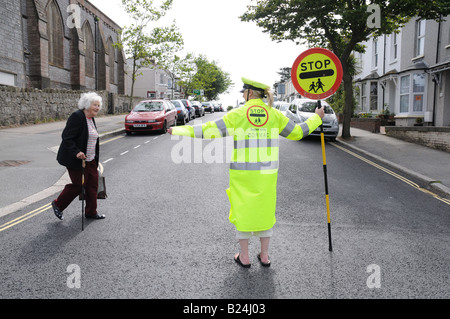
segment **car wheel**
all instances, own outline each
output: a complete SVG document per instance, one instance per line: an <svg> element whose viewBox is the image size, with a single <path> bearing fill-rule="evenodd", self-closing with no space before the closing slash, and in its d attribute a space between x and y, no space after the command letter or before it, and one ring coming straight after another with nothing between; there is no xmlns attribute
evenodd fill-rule
<svg viewBox="0 0 450 319"><path fill-rule="evenodd" d="M162 135L163 134L167 133L167 123L168 122L164 121L163 127L161 131L162 131Z"/></svg>

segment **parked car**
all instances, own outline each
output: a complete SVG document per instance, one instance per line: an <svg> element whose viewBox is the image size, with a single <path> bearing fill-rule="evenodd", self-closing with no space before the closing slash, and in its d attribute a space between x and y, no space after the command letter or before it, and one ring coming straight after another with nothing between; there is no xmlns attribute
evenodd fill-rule
<svg viewBox="0 0 450 319"><path fill-rule="evenodd" d="M221 112L221 110L222 112L221 107L218 102L213 101L212 104L213 102L214 107L214 111L216 111Z"/></svg>
<svg viewBox="0 0 450 319"><path fill-rule="evenodd" d="M160 100L146 100L138 103L133 109L125 118L125 130L128 135L133 132L152 131L159 130L163 133L166 133L168 127L176 125L177 115L176 108L170 101Z"/></svg>
<svg viewBox="0 0 450 319"><path fill-rule="evenodd" d="M184 125L188 122L189 122L189 116L188 111L185 107L181 100L171 100L171 103L176 107L177 113L177 123Z"/></svg>
<svg viewBox="0 0 450 319"><path fill-rule="evenodd" d="M185 99L181 99L180 101L182 102L188 111L189 117L188 121L192 120L190 119L195 119L196 115L195 114L195 109L192 103L192 101Z"/></svg>
<svg viewBox="0 0 450 319"><path fill-rule="evenodd" d="M289 109L290 104L289 102L277 101L275 102L274 103L274 107L280 111L285 115L286 115L286 111Z"/></svg>
<svg viewBox="0 0 450 319"><path fill-rule="evenodd" d="M290 105L288 111L286 111L286 116L292 119L297 123L301 123L307 120L311 116L313 115L317 106L317 101L309 99L304 98L293 100ZM335 140L338 134L339 130L339 126L337 117L335 113L328 103L324 101L321 101L322 106L325 107L325 115L323 119L323 125L324 137L330 138L331 140ZM313 132L309 135L316 136L320 136L320 127Z"/></svg>
<svg viewBox="0 0 450 319"><path fill-rule="evenodd" d="M200 117L205 115L205 110L201 103L198 101L192 101L193 107L195 108L195 112L196 116L198 115Z"/></svg>
<svg viewBox="0 0 450 319"><path fill-rule="evenodd" d="M205 111L209 111L210 113L214 113L214 106L212 102L202 102L202 106L204 107Z"/></svg>

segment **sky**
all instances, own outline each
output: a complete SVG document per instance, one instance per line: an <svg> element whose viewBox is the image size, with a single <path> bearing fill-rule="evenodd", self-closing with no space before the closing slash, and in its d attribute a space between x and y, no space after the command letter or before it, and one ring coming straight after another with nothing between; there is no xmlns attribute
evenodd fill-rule
<svg viewBox="0 0 450 319"><path fill-rule="evenodd" d="M280 43L271 40L269 35L263 32L262 28L258 27L255 22L243 22L238 18L247 11L247 5L257 3L250 0L173 0L172 8L160 22L164 25L170 25L174 19L184 39L184 53L188 52L205 55L209 61L216 61L218 66L225 72L229 73L231 78L235 85L227 94L220 95L219 100L226 106L231 105L235 106L237 101L243 101L241 91L243 84L240 77L248 78L271 86L281 78L277 73L282 67L291 67L297 57L308 48L297 45L292 41L284 41ZM121 0L88 0L95 6L103 12L121 27L125 27L130 21L126 13L121 6Z"/></svg>

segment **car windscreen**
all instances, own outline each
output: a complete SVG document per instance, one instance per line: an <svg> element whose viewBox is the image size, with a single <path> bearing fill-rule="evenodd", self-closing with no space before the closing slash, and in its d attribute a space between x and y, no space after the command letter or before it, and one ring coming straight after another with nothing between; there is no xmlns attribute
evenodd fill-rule
<svg viewBox="0 0 450 319"><path fill-rule="evenodd" d="M309 112L314 113L317 106L317 102L305 102L300 105L299 106L299 111L304 112ZM325 110L325 114L333 114L333 110L327 105L321 105L325 107L324 112Z"/></svg>
<svg viewBox="0 0 450 319"><path fill-rule="evenodd" d="M136 107L132 110L135 112L147 112L162 111L163 109L163 103L161 102L143 102L136 105Z"/></svg>
<svg viewBox="0 0 450 319"><path fill-rule="evenodd" d="M171 101L175 106L177 108L181 108L182 107L182 103L178 101Z"/></svg>
<svg viewBox="0 0 450 319"><path fill-rule="evenodd" d="M280 104L278 108L280 111L287 111L289 107L289 104Z"/></svg>

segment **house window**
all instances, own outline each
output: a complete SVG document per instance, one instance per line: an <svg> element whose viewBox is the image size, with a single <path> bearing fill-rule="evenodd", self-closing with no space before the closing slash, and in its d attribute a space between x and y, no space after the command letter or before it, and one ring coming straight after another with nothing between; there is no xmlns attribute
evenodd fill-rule
<svg viewBox="0 0 450 319"><path fill-rule="evenodd" d="M378 89L378 83L373 81L371 82L370 83L370 110L377 110L378 108L378 93L377 95Z"/></svg>
<svg viewBox="0 0 450 319"><path fill-rule="evenodd" d="M398 54L397 32L396 34L395 31L392 35L391 39L392 43L391 48L392 48L391 55L391 60L393 61L397 60Z"/></svg>
<svg viewBox="0 0 450 319"><path fill-rule="evenodd" d="M374 68L378 66L378 39L373 39L373 49L372 47L373 55L373 61L372 59L373 66Z"/></svg>
<svg viewBox="0 0 450 319"><path fill-rule="evenodd" d="M410 75L405 75L407 76L402 76L400 79L400 113L404 113L409 111L409 101L410 81Z"/></svg>
<svg viewBox="0 0 450 319"><path fill-rule="evenodd" d="M109 38L108 41L107 45L109 56L109 82L113 84L115 80L115 50L113 44L113 42L111 38Z"/></svg>
<svg viewBox="0 0 450 319"><path fill-rule="evenodd" d="M85 57L85 72L86 76L93 77L94 77L94 40L92 31L90 25L86 22L83 28L84 39Z"/></svg>
<svg viewBox="0 0 450 319"><path fill-rule="evenodd" d="M48 53L49 63L63 68L63 61L64 53L63 49L64 37L63 25L61 15L55 1L50 1L46 9L47 20L48 40Z"/></svg>
<svg viewBox="0 0 450 319"><path fill-rule="evenodd" d="M361 108L364 112L366 109L367 102L366 95L366 83L362 83L361 86Z"/></svg>
<svg viewBox="0 0 450 319"><path fill-rule="evenodd" d="M427 20L418 20L416 23L416 56L420 56L424 55L425 34L425 21Z"/></svg>
<svg viewBox="0 0 450 319"><path fill-rule="evenodd" d="M423 105L425 86L425 75L426 74L423 73L419 74L414 74L413 77L413 112L422 112L423 110Z"/></svg>
<svg viewBox="0 0 450 319"><path fill-rule="evenodd" d="M400 113L406 113L411 112L415 113L424 111L425 85L426 81L425 77L425 73L413 73L415 74L402 76L400 80Z"/></svg>

